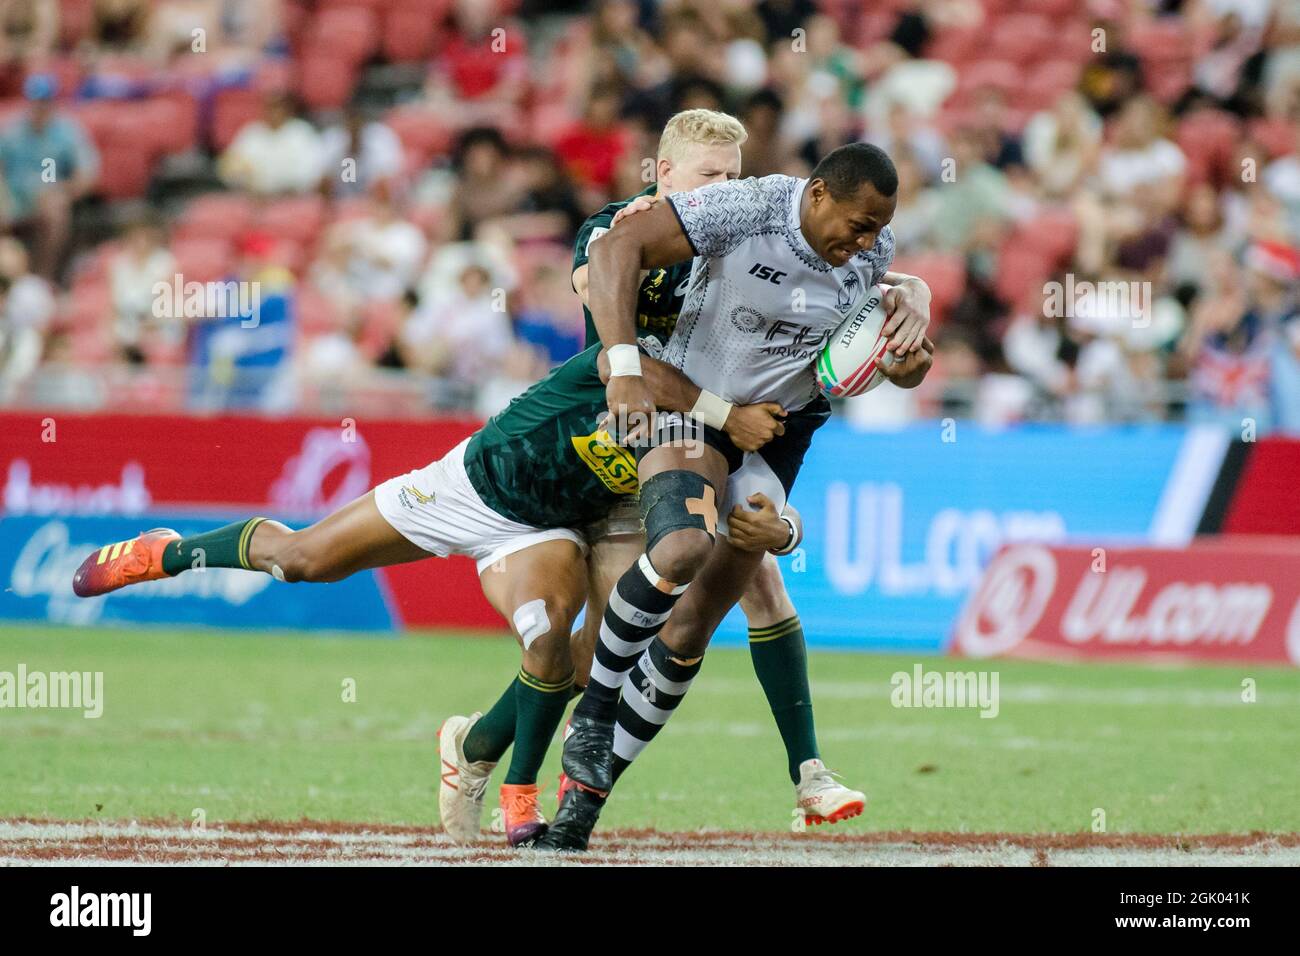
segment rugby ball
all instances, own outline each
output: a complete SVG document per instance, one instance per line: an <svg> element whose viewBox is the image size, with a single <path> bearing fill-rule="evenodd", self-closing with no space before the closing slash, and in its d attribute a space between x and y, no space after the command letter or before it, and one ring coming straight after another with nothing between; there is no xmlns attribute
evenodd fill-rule
<svg viewBox="0 0 1300 956"><path fill-rule="evenodd" d="M883 289L874 284L851 309L823 350L816 366L819 386L826 395L839 398L862 395L887 380L881 368L892 364L894 357L887 349L888 338L881 333L886 320Z"/></svg>

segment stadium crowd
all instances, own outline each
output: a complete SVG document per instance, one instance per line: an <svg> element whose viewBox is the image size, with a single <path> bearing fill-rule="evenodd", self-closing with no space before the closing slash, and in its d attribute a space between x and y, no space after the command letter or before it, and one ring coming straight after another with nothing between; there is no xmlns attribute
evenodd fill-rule
<svg viewBox="0 0 1300 956"><path fill-rule="evenodd" d="M662 122L683 107L727 109L745 122L744 175L803 174L830 148L863 138L887 148L900 167L896 268L926 277L934 292L935 373L916 394L883 389L851 404L855 417L894 420L942 413L996 423L1045 418L1084 422L1173 418L1300 431L1300 2L1292 0L601 0L594 3L485 0L0 0L0 401L327 409L337 396L391 414L420 414L437 405L488 414L580 347L583 316L569 282L570 244L580 222L607 202L645 189ZM256 303L229 311L186 286L216 280L256 283Z"/></svg>

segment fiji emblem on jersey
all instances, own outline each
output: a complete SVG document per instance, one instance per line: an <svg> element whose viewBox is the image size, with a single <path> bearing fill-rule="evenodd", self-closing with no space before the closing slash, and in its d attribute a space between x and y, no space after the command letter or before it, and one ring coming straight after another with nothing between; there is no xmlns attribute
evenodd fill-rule
<svg viewBox="0 0 1300 956"><path fill-rule="evenodd" d="M839 312L846 313L850 309L858 294L861 282L860 276L855 272L850 272L842 282L837 297L836 307Z"/></svg>
<svg viewBox="0 0 1300 956"><path fill-rule="evenodd" d="M632 452L616 443L603 427L586 436L573 436L571 440L577 454L611 492L618 494L632 494L639 490L635 458Z"/></svg>

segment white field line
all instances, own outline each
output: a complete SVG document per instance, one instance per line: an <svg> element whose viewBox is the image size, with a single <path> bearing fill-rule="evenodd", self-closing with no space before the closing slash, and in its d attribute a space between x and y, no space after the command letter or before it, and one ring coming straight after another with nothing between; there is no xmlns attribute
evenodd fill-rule
<svg viewBox="0 0 1300 956"><path fill-rule="evenodd" d="M1148 707L1152 705L1198 707L1236 707L1242 705L1240 682L1231 671L1224 671L1224 690L1207 690L1200 688L1156 687L1091 688L1036 682L1020 682L1003 676L999 683L999 698L1002 703L1047 704L1070 703ZM875 699L888 702L894 689L888 681L840 681L812 680L810 686L813 699L862 701ZM757 686L756 679L730 678L709 679L706 674L697 687L712 693L731 695L751 695ZM1270 689L1267 693L1261 691L1251 706L1260 706L1293 708L1300 705L1300 691ZM941 669L957 672L998 670L994 663L953 660ZM899 670L911 675L911 666L900 665ZM936 670L935 664L928 664L926 670ZM1243 667L1243 673L1249 673L1249 668Z"/></svg>
<svg viewBox="0 0 1300 956"><path fill-rule="evenodd" d="M296 856L289 852L278 858L154 855L144 852L131 859L93 855L34 860L0 853L0 866L149 866L172 865L199 866L412 866L416 865L475 866L644 865L898 867L903 866L1135 866L1220 867L1263 866L1295 867L1300 864L1300 852L1293 848L1260 855L1220 850L1191 851L1106 849L1090 850L1053 850L1039 856L1021 848L940 850L887 844L847 859L833 854L802 852L798 850L730 851L704 849L689 851L624 850L617 854L602 854L595 850L585 858L569 859L503 851L490 854L449 851L443 854L420 853L386 854L350 852L326 856Z"/></svg>
<svg viewBox="0 0 1300 956"><path fill-rule="evenodd" d="M439 832L418 830L398 833L324 832L313 828L233 831L214 828L198 832L183 826L93 823L0 822L0 866L143 864L147 865L497 865L510 866L591 865L816 865L839 866L1135 865L1196 866L1257 865L1300 866L1300 847L1283 847L1267 840L1241 847L1032 849L991 838L987 846L900 842L869 844L802 835L749 835L724 833L614 835L594 841L589 855L570 859L512 851L496 842L458 847Z"/></svg>

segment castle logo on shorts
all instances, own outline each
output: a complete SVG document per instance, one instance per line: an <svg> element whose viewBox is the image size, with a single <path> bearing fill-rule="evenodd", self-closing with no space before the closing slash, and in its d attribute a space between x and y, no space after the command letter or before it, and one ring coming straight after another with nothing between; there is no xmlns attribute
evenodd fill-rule
<svg viewBox="0 0 1300 956"><path fill-rule="evenodd" d="M572 436L571 441L577 454L609 490L617 494L632 494L638 491L638 484L635 457L629 450L617 444L605 429L599 429L588 436Z"/></svg>
<svg viewBox="0 0 1300 956"><path fill-rule="evenodd" d="M407 485L402 487L397 496L401 505L409 510L415 510L420 506L434 503L436 499L436 494L424 494L412 486Z"/></svg>

